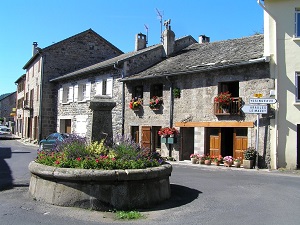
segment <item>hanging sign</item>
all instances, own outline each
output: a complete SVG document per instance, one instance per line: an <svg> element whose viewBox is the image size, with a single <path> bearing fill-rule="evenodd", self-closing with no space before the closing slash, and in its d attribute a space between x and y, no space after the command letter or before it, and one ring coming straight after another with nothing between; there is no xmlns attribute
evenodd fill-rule
<svg viewBox="0 0 300 225"><path fill-rule="evenodd" d="M268 112L268 106L266 105L244 105L241 109L244 113L255 114L267 114Z"/></svg>

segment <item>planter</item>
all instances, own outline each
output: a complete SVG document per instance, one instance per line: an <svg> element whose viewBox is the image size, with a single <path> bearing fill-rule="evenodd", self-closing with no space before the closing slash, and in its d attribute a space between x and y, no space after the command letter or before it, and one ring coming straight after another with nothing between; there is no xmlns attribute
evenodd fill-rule
<svg viewBox="0 0 300 225"><path fill-rule="evenodd" d="M232 162L230 162L226 161L228 162L224 161L224 166L227 167L231 167L232 166Z"/></svg>
<svg viewBox="0 0 300 225"><path fill-rule="evenodd" d="M173 135L173 137L169 137L167 138L167 142L168 144L172 144L176 143L176 139Z"/></svg>
<svg viewBox="0 0 300 225"><path fill-rule="evenodd" d="M161 143L167 143L167 138L165 137L161 137Z"/></svg>
<svg viewBox="0 0 300 225"><path fill-rule="evenodd" d="M213 163L217 166L221 165L220 164L220 161L216 161Z"/></svg>
<svg viewBox="0 0 300 225"><path fill-rule="evenodd" d="M172 171L172 166L167 163L157 167L142 169L114 170L93 170L83 169L61 168L43 165L32 161L29 165L29 170L31 173L29 192L34 199L52 204L61 206L85 208L102 211L112 209L128 210L129 209L148 208L170 198L171 194L169 178Z"/></svg>
<svg viewBox="0 0 300 225"><path fill-rule="evenodd" d="M205 160L201 159L199 160L199 164L203 164L201 165L205 164Z"/></svg>
<svg viewBox="0 0 300 225"><path fill-rule="evenodd" d="M245 160L244 158L243 163L243 167L246 169L252 169L253 168L254 160Z"/></svg>
<svg viewBox="0 0 300 225"><path fill-rule="evenodd" d="M191 160L192 164L196 164L197 162L197 158L191 158Z"/></svg>
<svg viewBox="0 0 300 225"><path fill-rule="evenodd" d="M206 165L211 165L211 160L205 160L204 163Z"/></svg>
<svg viewBox="0 0 300 225"><path fill-rule="evenodd" d="M234 162L234 166L237 168L240 168L241 164L241 162Z"/></svg>

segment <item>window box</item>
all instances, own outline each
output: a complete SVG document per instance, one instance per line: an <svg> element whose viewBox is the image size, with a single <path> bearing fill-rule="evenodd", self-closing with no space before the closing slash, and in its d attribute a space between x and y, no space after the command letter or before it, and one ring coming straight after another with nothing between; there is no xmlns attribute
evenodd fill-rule
<svg viewBox="0 0 300 225"><path fill-rule="evenodd" d="M214 114L219 116L222 115L240 115L240 110L241 106L242 98L238 97L232 97L232 101L225 107L224 107L218 102L214 102Z"/></svg>

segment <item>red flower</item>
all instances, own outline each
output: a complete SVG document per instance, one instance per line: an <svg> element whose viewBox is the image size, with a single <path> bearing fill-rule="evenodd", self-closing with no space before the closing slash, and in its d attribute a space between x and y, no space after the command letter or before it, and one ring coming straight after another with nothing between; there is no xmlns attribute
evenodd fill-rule
<svg viewBox="0 0 300 225"><path fill-rule="evenodd" d="M55 164L59 165L57 164L60 164L60 161L56 160L55 163Z"/></svg>
<svg viewBox="0 0 300 225"><path fill-rule="evenodd" d="M81 158L79 157L75 159L78 161L81 161Z"/></svg>

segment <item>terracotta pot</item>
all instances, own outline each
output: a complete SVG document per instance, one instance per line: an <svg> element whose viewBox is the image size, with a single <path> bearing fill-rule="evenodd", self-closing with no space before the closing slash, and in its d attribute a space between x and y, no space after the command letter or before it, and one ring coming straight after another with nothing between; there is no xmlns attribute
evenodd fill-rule
<svg viewBox="0 0 300 225"><path fill-rule="evenodd" d="M220 163L219 161L215 161L214 163L217 167L218 165L219 167Z"/></svg>
<svg viewBox="0 0 300 225"><path fill-rule="evenodd" d="M204 164L205 162L205 165L211 165L211 160L205 160Z"/></svg>
<svg viewBox="0 0 300 225"><path fill-rule="evenodd" d="M231 167L232 166L232 162L228 162L224 161L224 166L227 167Z"/></svg>

